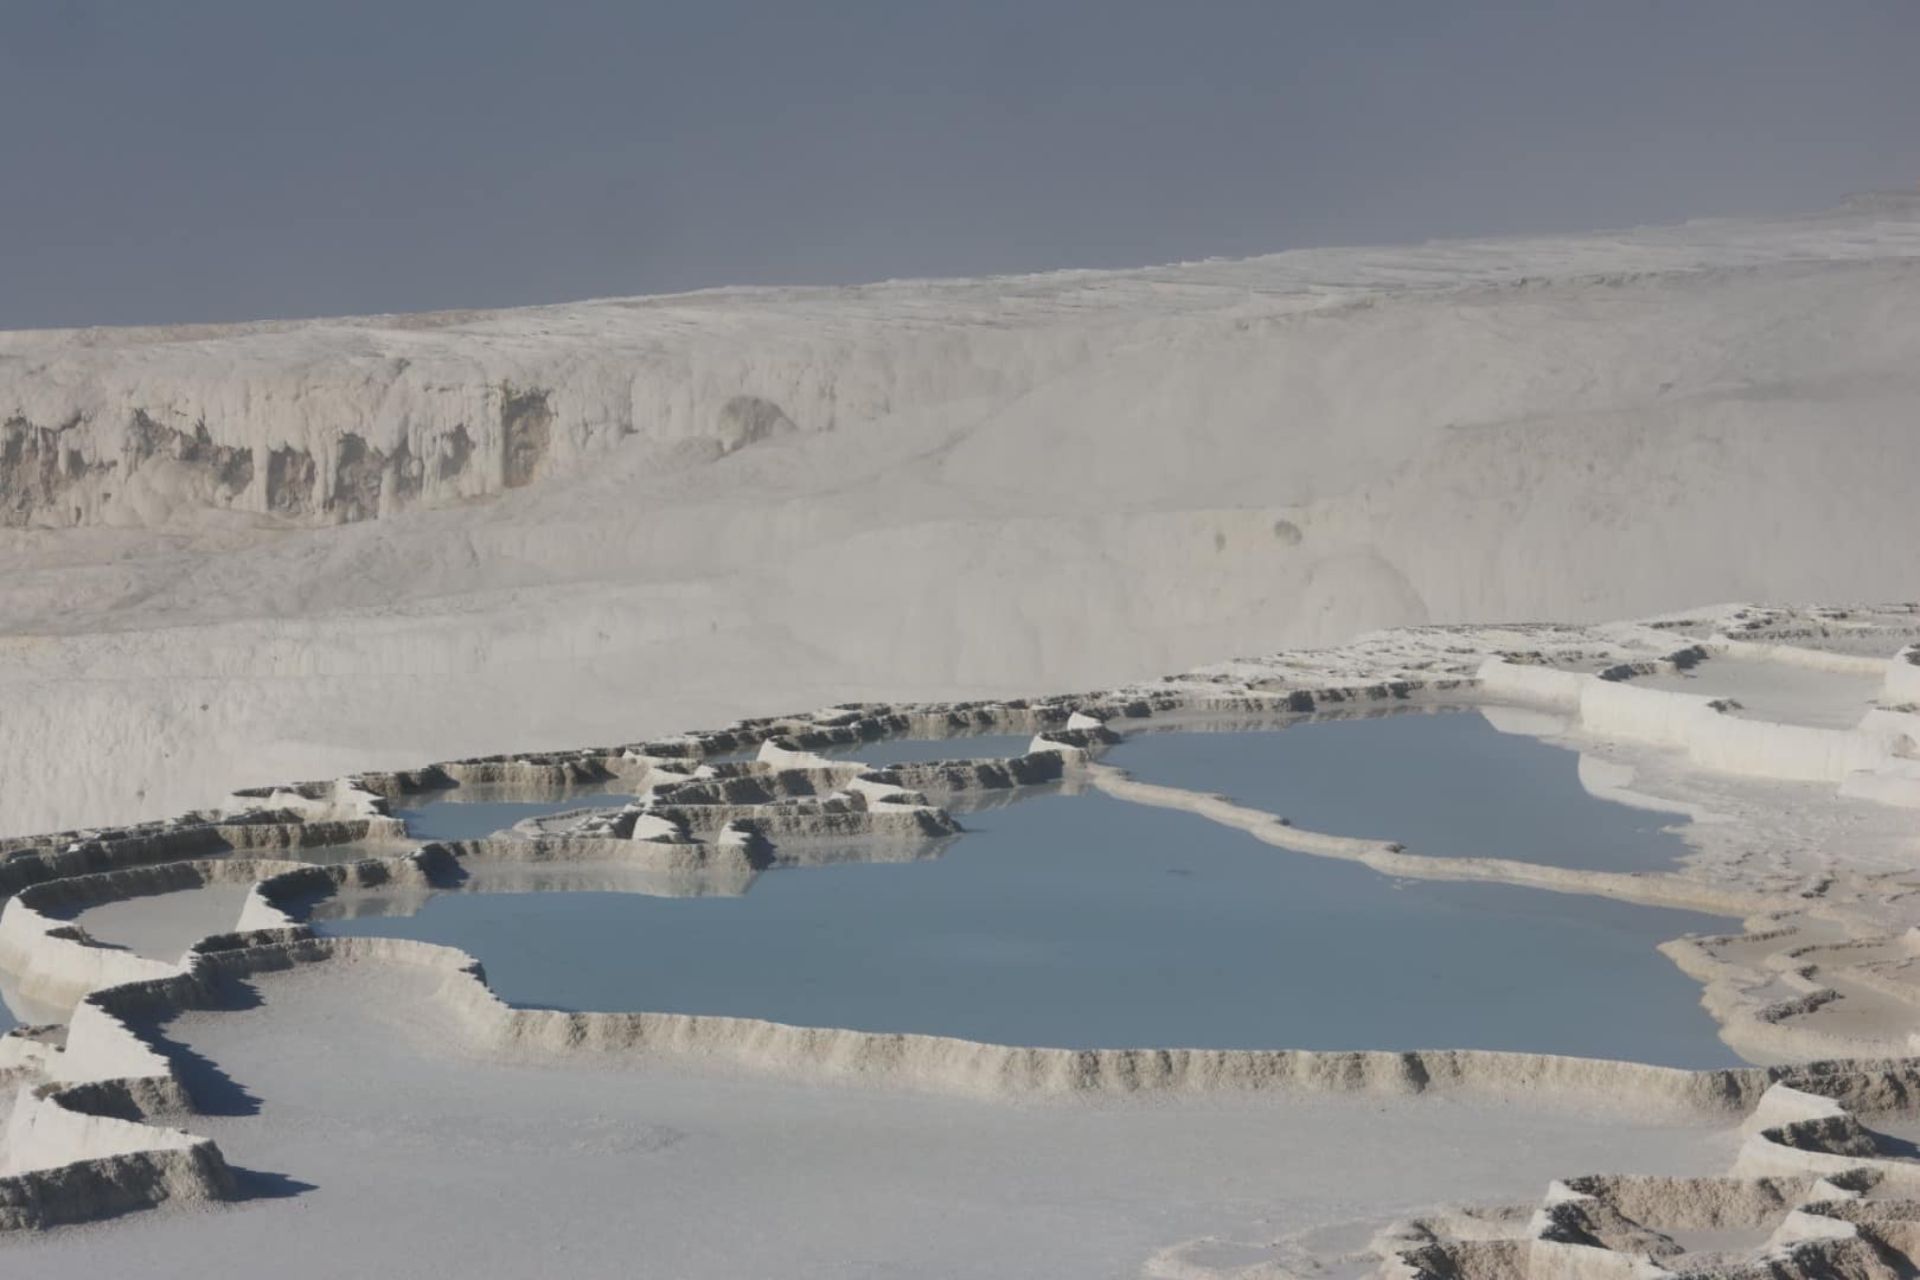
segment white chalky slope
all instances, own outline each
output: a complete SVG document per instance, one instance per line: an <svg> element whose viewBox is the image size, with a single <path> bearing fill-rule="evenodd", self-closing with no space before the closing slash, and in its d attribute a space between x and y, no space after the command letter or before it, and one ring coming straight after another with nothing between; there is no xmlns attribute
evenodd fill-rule
<svg viewBox="0 0 1920 1280"><path fill-rule="evenodd" d="M1609 235L1283 254L1244 262L821 290L742 290L495 312L192 328L0 334L0 833L168 814L243 784L502 749L619 740L764 710L865 696L949 696L1097 686L1216 658L1427 620L1624 616L1730 598L1875 598L1913 595L1920 469L1920 200L1884 196L1788 222L1713 221Z"/></svg>

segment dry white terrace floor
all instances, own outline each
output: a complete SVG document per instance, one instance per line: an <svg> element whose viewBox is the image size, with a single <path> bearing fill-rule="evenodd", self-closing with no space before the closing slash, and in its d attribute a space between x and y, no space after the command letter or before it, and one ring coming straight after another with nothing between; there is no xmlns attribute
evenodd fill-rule
<svg viewBox="0 0 1920 1280"><path fill-rule="evenodd" d="M556 1067L464 1057L428 999L431 980L409 969L327 964L260 980L261 1007L181 1018L168 1031L232 1081L203 1099L245 1114L193 1118L239 1166L308 1187L222 1209L145 1212L110 1224L0 1242L0 1273L211 1278L230 1276L580 1277L1137 1276L1169 1250L1213 1236L1237 1247L1196 1247L1188 1256L1257 1260L1267 1244L1338 1223L1382 1221L1445 1196L1474 1201L1534 1198L1551 1178L1594 1169L1679 1173L1723 1170L1733 1145L1729 1134L1614 1115L1585 1116L1488 1099L1241 1096L1195 1101L1006 1104L588 1063Z"/></svg>
<svg viewBox="0 0 1920 1280"><path fill-rule="evenodd" d="M1880 681L1874 678L1783 663L1713 657L1689 671L1654 674L1635 678L1636 686L1735 700L1744 716L1823 728L1850 728L1858 724L1880 690Z"/></svg>

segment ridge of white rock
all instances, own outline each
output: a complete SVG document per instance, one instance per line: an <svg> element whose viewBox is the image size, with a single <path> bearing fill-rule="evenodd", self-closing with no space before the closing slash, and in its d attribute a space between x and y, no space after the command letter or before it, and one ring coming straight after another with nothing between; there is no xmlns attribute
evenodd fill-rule
<svg viewBox="0 0 1920 1280"><path fill-rule="evenodd" d="M0 597L0 832L156 817L274 778L664 732L794 700L1006 697L1038 688L1109 685L1237 652L1342 641L1367 628L1495 617L1626 617L1713 599L1884 598L1911 595L1920 392L1920 201L1876 200L1797 220L1700 222L1605 235L1293 253L1232 263L824 290L743 290L457 315L0 335L0 526L10 585Z"/></svg>
<svg viewBox="0 0 1920 1280"><path fill-rule="evenodd" d="M1342 434L1410 392L1451 391L1427 416L1457 428L1604 405L1603 388L1563 398L1560 377L1596 373L1499 351L1500 379L1459 379L1458 357L1493 354L1459 311L1486 305L1486 290L1542 294L1564 285L1626 293L1665 277L1799 277L1868 263L1898 280L1920 248L1914 205L1885 200L1777 223L1710 220L1612 235L1434 243L1410 248L1300 251L1241 261L827 289L740 289L507 310L242 324L23 332L0 335L0 420L6 424L0 507L14 524L155 523L202 506L334 524L522 488L549 467L606 452L625 436L709 458L789 432L861 430L885 419L1025 398L1124 352L1137 378L1198 389L1194 361L1278 382L1285 398L1322 408L1318 428ZM1285 343L1269 345L1259 328L1375 310L1382 301L1438 299L1450 341L1386 387L1354 368L1319 369ZM1728 314L1717 357L1744 364L1743 342L1795 358L1768 372L1785 385L1842 356L1844 366L1874 368L1874 350L1844 350L1858 337L1893 353L1904 333L1865 326L1856 333L1770 333L1776 317ZM1615 391L1687 397L1687 360L1640 335ZM1247 334L1284 367L1256 372L1212 345ZM1840 271L1856 288L1877 285L1873 272ZM1154 436L1172 424L1145 405ZM1209 435L1240 424L1217 420L1196 424ZM1841 316L1883 320L1855 302ZM1393 327L1426 328L1418 309Z"/></svg>

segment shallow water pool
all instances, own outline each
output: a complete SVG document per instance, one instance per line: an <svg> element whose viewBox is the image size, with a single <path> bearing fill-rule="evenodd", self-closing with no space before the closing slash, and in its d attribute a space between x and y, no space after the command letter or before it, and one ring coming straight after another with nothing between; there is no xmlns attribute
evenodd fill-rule
<svg viewBox="0 0 1920 1280"><path fill-rule="evenodd" d="M1676 815L1639 809L1591 795L1579 782L1577 753L1525 735L1503 733L1473 710L1303 722L1281 728L1223 732L1187 731L1137 733L1110 750L1104 760L1143 781L1228 796L1237 803L1279 815L1306 831L1402 842L1414 853L1433 856L1502 858L1572 868L1625 871L1669 868L1689 847L1671 827L1685 820Z"/></svg>
<svg viewBox="0 0 1920 1280"><path fill-rule="evenodd" d="M436 895L414 917L321 921L324 932L419 938L457 946L481 958L496 992L513 1003L581 1009L670 1011L759 1017L790 1023L950 1035L990 1042L1071 1047L1159 1046L1344 1049L1481 1048L1617 1057L1694 1067L1735 1062L1698 1002L1699 989L1654 949L1665 938L1726 927L1717 917L1502 886L1393 881L1355 864L1292 855L1195 816L1090 795L1045 797L972 816L969 833L935 861L835 865L765 872L744 896L673 899L606 893Z"/></svg>
<svg viewBox="0 0 1920 1280"><path fill-rule="evenodd" d="M84 929L96 942L165 963L178 963L188 948L205 937L234 931L252 887L249 882L215 882L196 887L100 903L65 917Z"/></svg>
<svg viewBox="0 0 1920 1280"><path fill-rule="evenodd" d="M578 787L540 799L530 799L528 789L497 786L465 786L406 798L392 813L405 821L408 835L419 840L464 840L496 835L529 818L588 808L620 808L637 798L624 780L612 779L598 786Z"/></svg>

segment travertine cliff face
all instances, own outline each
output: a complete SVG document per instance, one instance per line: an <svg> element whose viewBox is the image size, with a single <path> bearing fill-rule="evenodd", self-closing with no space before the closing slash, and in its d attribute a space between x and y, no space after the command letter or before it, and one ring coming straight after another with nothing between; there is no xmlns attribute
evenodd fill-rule
<svg viewBox="0 0 1920 1280"><path fill-rule="evenodd" d="M1087 444L1174 465L1140 473L1081 456L1088 475L1120 479L1127 497L1198 499L1290 459L1356 477L1404 462L1413 446L1468 429L1496 432L1588 415L1578 434L1673 435L1743 402L1758 408L1802 403L1801 429L1821 431L1825 408L1855 406L1907 383L1920 226L1907 202L1885 200L1789 223L1704 223L1622 236L1282 254L1238 263L821 290L746 290L477 313L0 335L0 523L34 526L162 523L204 508L226 508L303 524L341 523L502 493L638 437L684 464L791 432L903 431L928 414L988 436L1017 429L1035 462L1062 463Z"/></svg>
<svg viewBox="0 0 1920 1280"><path fill-rule="evenodd" d="M1920 212L1891 198L1792 221L1703 223L1598 236L1290 253L1245 262L822 290L743 290L477 313L188 328L0 334L0 778L0 832L160 814L270 777L637 735L795 700L1007 694L1118 681L1232 654L1336 642L1369 628L1437 621L1632 616L1722 599L1911 598L1920 470Z"/></svg>

